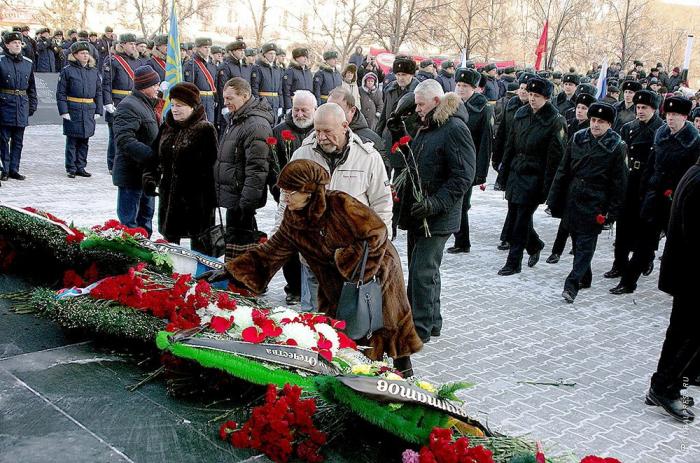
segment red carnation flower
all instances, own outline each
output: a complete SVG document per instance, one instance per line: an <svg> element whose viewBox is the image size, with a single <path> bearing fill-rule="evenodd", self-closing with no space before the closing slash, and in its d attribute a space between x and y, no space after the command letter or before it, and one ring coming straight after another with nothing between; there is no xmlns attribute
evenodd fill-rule
<svg viewBox="0 0 700 463"><path fill-rule="evenodd" d="M233 323L233 317L226 318L217 316L213 316L211 320L210 325L213 330L218 333L223 333L229 330Z"/></svg>
<svg viewBox="0 0 700 463"><path fill-rule="evenodd" d="M405 135L407 136L402 136L399 140L399 145L406 145L410 143L412 139L409 135Z"/></svg>
<svg viewBox="0 0 700 463"><path fill-rule="evenodd" d="M266 143L271 146L275 146L277 143L277 138L273 137L269 137L266 139Z"/></svg>
<svg viewBox="0 0 700 463"><path fill-rule="evenodd" d="M596 221L599 225L603 225L605 222L606 218L602 214L598 214L596 217Z"/></svg>
<svg viewBox="0 0 700 463"><path fill-rule="evenodd" d="M669 189L668 189L664 192L664 196L672 200L673 194L673 190Z"/></svg>
<svg viewBox="0 0 700 463"><path fill-rule="evenodd" d="M390 151L392 154L396 153L396 152L399 148L399 142L395 142L392 146L390 150Z"/></svg>
<svg viewBox="0 0 700 463"><path fill-rule="evenodd" d="M481 191L485 191L486 190L486 186L485 184L481 184L479 187Z"/></svg>
<svg viewBox="0 0 700 463"><path fill-rule="evenodd" d="M296 138L294 134L293 134L291 130L282 130L281 133L282 139L285 141L294 141Z"/></svg>
<svg viewBox="0 0 700 463"><path fill-rule="evenodd" d="M265 340L265 335L256 326L252 326L247 328L242 331L242 337L244 341L252 343L261 343Z"/></svg>

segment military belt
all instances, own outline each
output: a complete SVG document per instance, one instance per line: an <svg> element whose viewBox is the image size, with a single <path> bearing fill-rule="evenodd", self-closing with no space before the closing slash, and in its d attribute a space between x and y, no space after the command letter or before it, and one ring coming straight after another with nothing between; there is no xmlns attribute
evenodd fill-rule
<svg viewBox="0 0 700 463"><path fill-rule="evenodd" d="M7 89L4 88L0 89L0 93L10 94L11 95L26 96L27 94L26 90L11 89Z"/></svg>
<svg viewBox="0 0 700 463"><path fill-rule="evenodd" d="M212 91L201 91L199 92L201 96L214 96L214 92Z"/></svg>
<svg viewBox="0 0 700 463"><path fill-rule="evenodd" d="M488 103L490 105L495 105L497 104L497 100L489 100Z"/></svg>
<svg viewBox="0 0 700 463"><path fill-rule="evenodd" d="M132 92L129 90L124 90L112 89L111 92L112 94L121 95L128 95Z"/></svg>
<svg viewBox="0 0 700 463"><path fill-rule="evenodd" d="M322 95L319 97L323 100L327 100L329 99L329 95Z"/></svg>
<svg viewBox="0 0 700 463"><path fill-rule="evenodd" d="M71 96L67 97L67 101L76 103L80 103L89 104L94 103L94 99L90 98L84 98L70 97Z"/></svg>
<svg viewBox="0 0 700 463"><path fill-rule="evenodd" d="M631 164L630 169L631 170L637 170L641 169L642 164L640 161L636 160Z"/></svg>
<svg viewBox="0 0 700 463"><path fill-rule="evenodd" d="M279 92L259 92L260 97L261 96L268 97L275 97L279 96L278 93Z"/></svg>

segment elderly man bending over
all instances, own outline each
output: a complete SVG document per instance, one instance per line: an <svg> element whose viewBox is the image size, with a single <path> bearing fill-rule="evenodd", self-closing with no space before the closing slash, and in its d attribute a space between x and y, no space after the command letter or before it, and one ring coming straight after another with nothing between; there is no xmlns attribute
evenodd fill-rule
<svg viewBox="0 0 700 463"><path fill-rule="evenodd" d="M350 129L343 109L335 103L326 103L318 108L314 116L314 131L294 153L291 160L304 159L315 161L326 169L331 177L329 189L342 191L352 196L375 211L390 230L391 228L392 206L391 194L388 179L381 156L373 147L372 143L365 143ZM302 293L301 310L317 310L316 296L318 284L309 267L302 261ZM280 223L286 204L286 197L282 195L277 219Z"/></svg>

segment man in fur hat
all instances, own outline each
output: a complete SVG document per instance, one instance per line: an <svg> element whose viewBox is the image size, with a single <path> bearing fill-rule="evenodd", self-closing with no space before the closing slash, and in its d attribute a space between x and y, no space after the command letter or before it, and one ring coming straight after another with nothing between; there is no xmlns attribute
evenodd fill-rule
<svg viewBox="0 0 700 463"><path fill-rule="evenodd" d="M440 311L440 269L444 248L450 235L459 231L463 197L474 181L476 155L471 135L467 125L468 115L458 95L454 93L445 93L437 81L430 79L418 84L414 89L416 112L421 121L421 129L410 144L417 164L417 177L422 181L422 197L417 201L412 180L406 181L398 191L400 202L398 226L407 231L408 267L408 294L418 335L424 343L441 334L442 318ZM402 121L392 119L390 126L394 137L406 134L406 129ZM396 156L412 156L405 148L401 148L402 154L397 151Z"/></svg>
<svg viewBox="0 0 700 463"><path fill-rule="evenodd" d="M337 65L338 53L335 51L327 51L323 53L324 63L320 64L319 69L314 75L313 82L313 92L316 96L317 102L319 106L327 102L330 91L337 87L341 86L342 82L342 77L336 67Z"/></svg>
<svg viewBox="0 0 700 463"><path fill-rule="evenodd" d="M621 135L627 146L628 152L627 162L629 169L627 189L623 213L619 218L616 231L613 267L604 274L604 278L617 278L623 275L627 267L631 265L630 254L637 249L640 241L640 232L643 226L640 216L641 203L640 198L640 193L644 187L644 174L650 159L656 131L663 125L663 121L658 114L659 98L657 94L648 90L640 90L635 93L633 101L636 106L637 118L622 127ZM641 265L646 275L653 266L653 257L645 256L643 260L641 253L635 252L631 259L635 261L635 266Z"/></svg>
<svg viewBox="0 0 700 463"><path fill-rule="evenodd" d="M622 126L629 122L633 121L636 117L636 108L633 100L635 93L641 89L641 85L639 82L631 80L625 80L622 84L621 89L623 93L623 100L614 104L617 113L617 117L613 128L616 132L621 133Z"/></svg>
<svg viewBox="0 0 700 463"><path fill-rule="evenodd" d="M446 92L454 92L456 83L455 78L455 66L453 61L449 60L446 60L441 63L441 70L435 78L441 85L445 93Z"/></svg>
<svg viewBox="0 0 700 463"><path fill-rule="evenodd" d="M119 104L132 91L134 80L134 72L140 65L136 48L136 36L130 33L119 35L119 41L115 46L115 51L105 60L102 70L103 77L102 88L105 113L105 120L108 126L109 137L108 142L107 163L108 171L112 173L116 151L113 125L115 109Z"/></svg>
<svg viewBox="0 0 700 463"><path fill-rule="evenodd" d="M0 157L2 161L2 169L1 180L9 179L24 180L25 176L19 173L20 160L22 152L24 132L30 116L36 111L38 102L35 84L32 60L22 55L22 36L20 32L8 32L2 36L5 54L0 55Z"/></svg>
<svg viewBox="0 0 700 463"><path fill-rule="evenodd" d="M223 90L224 86L231 78L240 77L250 83L250 78L252 70L252 66L247 63L245 54L246 52L246 43L242 40L237 40L225 46L226 54L222 62L217 68L217 96L218 100L217 111L217 124L221 132L226 127L225 115L221 112L226 109L223 100Z"/></svg>
<svg viewBox="0 0 700 463"><path fill-rule="evenodd" d="M556 107L560 114L564 115L568 109L577 107L576 106L574 94L579 83L579 78L578 74L568 73L563 76L562 87L562 91L557 94L553 102L554 106Z"/></svg>
<svg viewBox="0 0 700 463"><path fill-rule="evenodd" d="M391 147L393 143L392 136L387 127L387 121L394 111L399 101L406 93L414 91L419 82L414 76L416 72L416 64L414 60L407 56L397 56L392 66L392 71L395 76L395 80L385 85L383 92L383 98L384 106L376 128L377 133L381 134L384 141L385 146ZM408 127L409 134L413 135L415 131L415 127ZM398 168L403 167L398 164L392 167Z"/></svg>
<svg viewBox="0 0 700 463"><path fill-rule="evenodd" d="M37 31L36 50L37 57L36 68L36 72L45 73L50 73L55 72L56 66L52 40L51 40L49 28L43 28Z"/></svg>
<svg viewBox="0 0 700 463"><path fill-rule="evenodd" d="M197 38L195 41L195 51L190 60L183 65L183 73L184 81L194 83L200 90L201 104L204 106L208 121L215 123L216 89L216 84L215 79L217 75L216 66L209 61L212 42L210 38Z"/></svg>
<svg viewBox="0 0 700 463"><path fill-rule="evenodd" d="M296 91L301 90L313 91L313 76L308 65L309 55L308 49L304 48L296 48L292 50L292 60L284 73L282 86L284 105L284 113L292 107L292 98Z"/></svg>
<svg viewBox="0 0 700 463"><path fill-rule="evenodd" d="M154 38L154 44L151 55L146 64L152 67L158 74L163 82L165 79L165 73L167 54L168 35L159 35Z"/></svg>
<svg viewBox="0 0 700 463"><path fill-rule="evenodd" d="M627 175L627 169L625 163L625 145L620 136L611 129L616 117L615 110L611 105L601 102L594 102L588 107L587 118L590 122L590 127L575 133L570 139L563 159L559 166L548 196L548 203L554 217L561 218L565 229L571 233L574 251L573 268L566 279L562 296L568 304L574 302L579 290L590 287L592 279L591 263L596 247L597 239L605 224L612 224L620 214L623 206Z"/></svg>
<svg viewBox="0 0 700 463"><path fill-rule="evenodd" d="M66 137L65 160L66 171L69 178L82 177L88 177L92 175L86 171L89 139L95 132L95 122L102 114L102 95L101 81L95 59L90 53L89 43L83 41L79 41L72 45L68 59L69 64L63 68L59 76L58 85L56 95L58 110L63 120L63 132Z"/></svg>
<svg viewBox="0 0 700 463"><path fill-rule="evenodd" d="M251 73L251 86L254 97L264 97L269 103L274 120L277 121L281 118L284 105L282 93L282 71L275 64L275 60L277 52L277 46L273 43L267 43L262 46L261 51L262 56L256 62Z"/></svg>

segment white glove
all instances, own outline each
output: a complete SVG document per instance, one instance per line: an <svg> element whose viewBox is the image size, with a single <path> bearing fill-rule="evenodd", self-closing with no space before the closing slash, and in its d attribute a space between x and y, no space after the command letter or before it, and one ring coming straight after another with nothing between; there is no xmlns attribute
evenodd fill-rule
<svg viewBox="0 0 700 463"><path fill-rule="evenodd" d="M380 118L381 117L381 113L380 112L376 112L375 114L377 118Z"/></svg>
<svg viewBox="0 0 700 463"><path fill-rule="evenodd" d="M115 112L116 110L115 106L112 104L103 105L106 112L110 113L110 114Z"/></svg>
<svg viewBox="0 0 700 463"><path fill-rule="evenodd" d="M277 117L279 118L283 114L283 110L282 108L278 108L277 113Z"/></svg>
<svg viewBox="0 0 700 463"><path fill-rule="evenodd" d="M170 87L170 85L168 81L162 81L159 88L161 92L165 94L166 92Z"/></svg>
<svg viewBox="0 0 700 463"><path fill-rule="evenodd" d="M66 120L69 121L71 120L70 114L68 113L64 113L66 114L62 114L61 117Z"/></svg>
<svg viewBox="0 0 700 463"><path fill-rule="evenodd" d="M99 114L94 114L94 119L96 120L100 118L102 116Z"/></svg>

